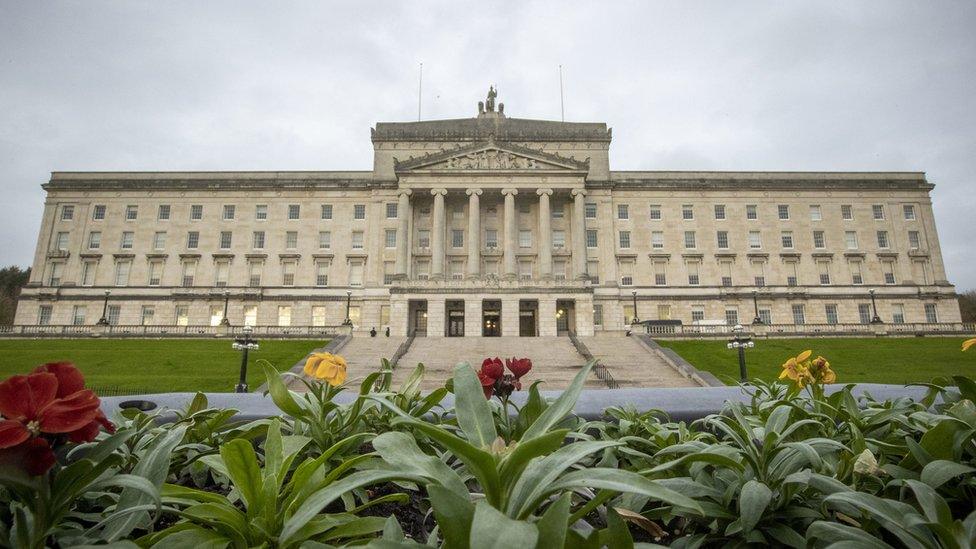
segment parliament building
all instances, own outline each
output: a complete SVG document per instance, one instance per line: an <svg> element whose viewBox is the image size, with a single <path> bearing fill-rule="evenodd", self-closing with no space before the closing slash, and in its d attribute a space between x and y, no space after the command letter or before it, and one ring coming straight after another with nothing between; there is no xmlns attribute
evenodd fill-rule
<svg viewBox="0 0 976 549"><path fill-rule="evenodd" d="M47 194L30 282L22 292L16 316L17 325L93 325L101 320L120 325L215 326L335 326L351 322L356 331L388 330L394 336L549 336L626 330L633 321L679 321L684 325L749 325L757 316L765 325L901 323L931 324L961 321L954 287L947 281L930 198L933 186L921 172L783 172L615 171L608 164L612 133L606 124L509 118L492 90L474 118L379 123L370 131L375 156L371 171L173 172L54 172L43 186Z"/></svg>

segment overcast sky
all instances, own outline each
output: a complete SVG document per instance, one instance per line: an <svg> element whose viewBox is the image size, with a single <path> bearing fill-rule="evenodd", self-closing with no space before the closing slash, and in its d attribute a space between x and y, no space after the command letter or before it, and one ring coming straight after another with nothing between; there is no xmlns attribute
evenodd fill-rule
<svg viewBox="0 0 976 549"><path fill-rule="evenodd" d="M471 117L490 82L496 84L509 116L559 119L558 64L564 68L566 120L607 122L613 128L612 169L739 170L867 170L924 171L937 187L932 196L949 278L961 290L976 288L976 186L976 2L672 2L348 2L122 2L19 2L2 0L0 12L0 263L27 265L31 262L42 212L42 184L53 170L370 170L369 128L374 122L416 120L418 64L424 62L423 118Z"/></svg>

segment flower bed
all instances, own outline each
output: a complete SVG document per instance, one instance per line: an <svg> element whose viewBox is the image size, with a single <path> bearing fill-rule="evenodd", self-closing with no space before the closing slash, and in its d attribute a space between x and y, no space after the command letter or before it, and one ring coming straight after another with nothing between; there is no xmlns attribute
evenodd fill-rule
<svg viewBox="0 0 976 549"><path fill-rule="evenodd" d="M29 376L15 376L0 385L0 545L15 547L73 546L110 543L123 547L324 547L358 545L373 547L624 547L653 543L683 548L758 544L800 547L965 547L976 538L976 382L962 377L927 386L921 397L878 401L847 388L827 394L823 386L836 376L826 360L805 352L785 362L781 382L745 385L746 401L727 403L723 411L689 423L671 420L664 412L610 406L600 419L583 419L571 413L592 365L584 366L568 389L552 399L545 399L526 359L487 359L479 370L461 363L446 387L421 394L422 364L397 388L387 365L355 385L347 385L345 362L336 355L312 355L305 367L305 394L288 390L289 377L264 364L270 395L281 416L241 421L231 409L211 408L201 393L168 423L159 423L159 411L127 410L111 424L98 412L98 401L71 365L44 365ZM524 384L525 398L511 398Z"/></svg>

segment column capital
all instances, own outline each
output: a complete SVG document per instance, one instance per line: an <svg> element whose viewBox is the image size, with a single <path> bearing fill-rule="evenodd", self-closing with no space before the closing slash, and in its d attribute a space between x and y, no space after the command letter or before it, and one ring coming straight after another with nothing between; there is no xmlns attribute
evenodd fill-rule
<svg viewBox="0 0 976 549"><path fill-rule="evenodd" d="M586 196L586 190L584 189L574 189L570 192L573 197L580 196Z"/></svg>
<svg viewBox="0 0 976 549"><path fill-rule="evenodd" d="M439 195L442 196L446 196L447 192L447 189L441 188L435 188L437 189L432 189L431 188L430 193L435 196Z"/></svg>
<svg viewBox="0 0 976 549"><path fill-rule="evenodd" d="M536 194L540 196L540 197L544 195L549 196L553 195L553 189L549 188L541 188L537 189Z"/></svg>
<svg viewBox="0 0 976 549"><path fill-rule="evenodd" d="M518 194L518 189L512 188L506 188L501 191L503 195L509 195L514 196Z"/></svg>
<svg viewBox="0 0 976 549"><path fill-rule="evenodd" d="M398 189L397 194L399 196L407 196L407 197L411 196L413 192L412 189Z"/></svg>
<svg viewBox="0 0 976 549"><path fill-rule="evenodd" d="M471 196L475 195L479 196L483 193L482 189L478 188L470 188L466 190L466 195Z"/></svg>

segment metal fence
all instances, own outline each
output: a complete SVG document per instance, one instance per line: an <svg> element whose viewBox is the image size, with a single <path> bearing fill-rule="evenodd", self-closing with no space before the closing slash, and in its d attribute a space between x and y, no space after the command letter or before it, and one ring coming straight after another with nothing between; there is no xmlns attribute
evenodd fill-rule
<svg viewBox="0 0 976 549"><path fill-rule="evenodd" d="M80 325L27 325L23 326L0 326L0 337L55 337L62 338L103 336L115 338L128 337L159 338L197 338L233 336L241 332L241 326L232 327L203 325L189 326L146 325L116 325L102 326ZM334 337L342 333L348 333L348 326L252 326L252 335L268 338L307 338Z"/></svg>

